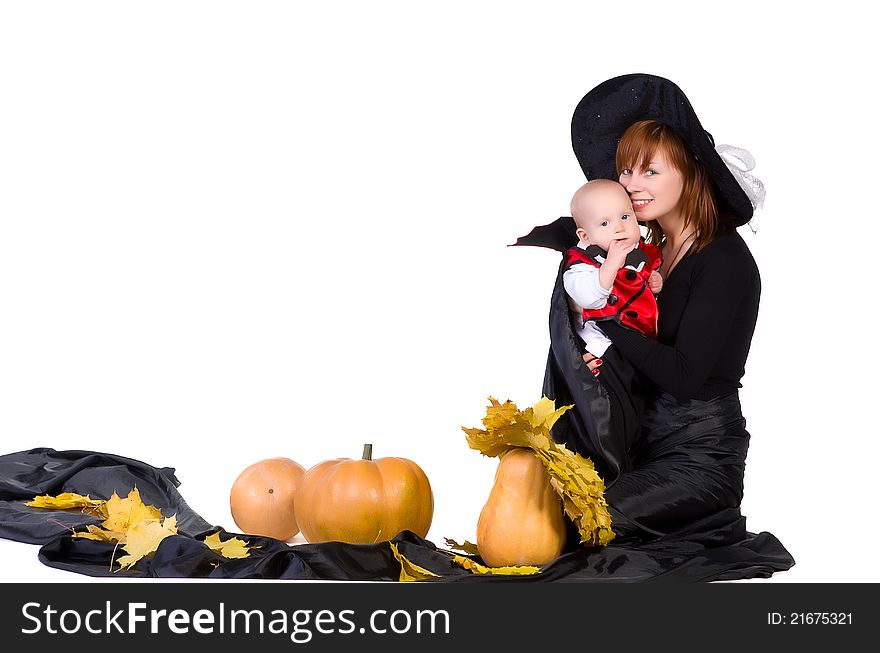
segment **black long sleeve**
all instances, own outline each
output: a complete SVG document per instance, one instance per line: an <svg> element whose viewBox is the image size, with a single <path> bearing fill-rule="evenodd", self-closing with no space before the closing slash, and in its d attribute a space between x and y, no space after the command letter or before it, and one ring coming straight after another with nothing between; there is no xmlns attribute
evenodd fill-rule
<svg viewBox="0 0 880 653"><path fill-rule="evenodd" d="M738 233L732 232L717 238L699 252L686 255L669 275L658 298L659 314L657 341L612 322L601 322L601 328L633 366L657 386L679 399L709 399L735 391L739 387L756 322L760 295L760 278L756 264L747 246Z"/></svg>

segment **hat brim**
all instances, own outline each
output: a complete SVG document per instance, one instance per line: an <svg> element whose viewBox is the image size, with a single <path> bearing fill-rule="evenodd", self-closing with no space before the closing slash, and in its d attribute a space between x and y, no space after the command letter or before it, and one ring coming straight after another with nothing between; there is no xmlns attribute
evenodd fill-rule
<svg viewBox="0 0 880 653"><path fill-rule="evenodd" d="M587 93L578 104L572 118L571 133L574 152L587 179L618 179L615 163L617 145L626 129L634 123L643 120L656 120L669 126L679 134L696 159L704 165L713 184L720 211L731 216L737 226L747 224L753 215L753 205L716 150L713 138L702 126L689 100L677 85L664 78L647 74L629 74L607 80Z"/></svg>

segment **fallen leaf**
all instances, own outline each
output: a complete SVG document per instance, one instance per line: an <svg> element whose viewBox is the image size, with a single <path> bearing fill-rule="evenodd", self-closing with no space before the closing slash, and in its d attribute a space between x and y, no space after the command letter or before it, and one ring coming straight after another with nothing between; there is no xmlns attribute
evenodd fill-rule
<svg viewBox="0 0 880 653"><path fill-rule="evenodd" d="M102 525L104 529L121 535L127 532L131 525L151 519L161 519L162 515L159 509L151 505L144 505L138 490L135 486L130 492L126 498L120 498L115 491L103 506L103 512L105 519Z"/></svg>
<svg viewBox="0 0 880 653"><path fill-rule="evenodd" d="M95 508L103 504L102 500L91 499L88 495L83 495L67 492L55 496L45 495L37 496L32 500L24 504L27 506L48 509L58 509L63 510L68 509Z"/></svg>
<svg viewBox="0 0 880 653"><path fill-rule="evenodd" d="M510 575L530 575L540 573L541 569L535 566L526 566L528 565L516 566L490 567L478 563L464 556L453 556L452 561L474 573L485 574Z"/></svg>
<svg viewBox="0 0 880 653"><path fill-rule="evenodd" d="M121 556L117 560L121 567L117 571L131 567L145 556L155 553L159 543L167 537L177 533L176 516L172 516L161 521L157 519L146 518L141 521L132 523L126 532L125 542L122 548L129 555Z"/></svg>
<svg viewBox="0 0 880 653"><path fill-rule="evenodd" d="M97 526L91 525L86 526L87 531L74 532L72 536L76 538L80 538L109 542L118 541L117 534L105 530Z"/></svg>
<svg viewBox="0 0 880 653"><path fill-rule="evenodd" d="M449 538L444 538L446 544L449 548L459 550L469 554L475 555L479 554L477 545L466 540L460 544L454 540Z"/></svg>
<svg viewBox="0 0 880 653"><path fill-rule="evenodd" d="M101 526L87 525L86 530L72 533L73 537L105 542L114 542L127 553L116 560L120 565L119 570L132 567L140 559L155 552L160 542L170 535L177 534L176 515L164 519L159 509L154 506L144 504L136 487L131 490L126 498L121 498L115 491L107 501L100 501L69 493L62 494L55 497L47 496L38 496L26 505L44 508L88 508L103 519ZM230 547L229 551L235 551L234 547ZM111 557L111 569L114 564Z"/></svg>
<svg viewBox="0 0 880 653"><path fill-rule="evenodd" d="M399 579L400 582L418 581L433 577L439 578L440 576L428 570L413 563L400 553L398 547L393 543L389 542L394 556L399 562L401 567Z"/></svg>
<svg viewBox="0 0 880 653"><path fill-rule="evenodd" d="M249 552L251 548L259 548L249 546L245 541L234 537L224 541L220 541L220 533L218 532L208 536L204 539L204 543L213 551L229 559L236 559L249 557Z"/></svg>

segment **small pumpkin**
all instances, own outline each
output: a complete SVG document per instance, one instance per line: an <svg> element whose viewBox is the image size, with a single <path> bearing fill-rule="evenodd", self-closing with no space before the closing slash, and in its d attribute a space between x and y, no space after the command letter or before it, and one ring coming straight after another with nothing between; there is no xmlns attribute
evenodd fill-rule
<svg viewBox="0 0 880 653"><path fill-rule="evenodd" d="M230 508L234 522L244 533L271 537L281 540L289 540L300 532L296 517L294 499L300 482L306 471L302 465L288 458L277 457L259 461L245 468L234 482L230 494Z"/></svg>
<svg viewBox="0 0 880 653"><path fill-rule="evenodd" d="M295 503L299 526L306 541L310 543L330 541L366 544L390 540L402 530L410 530L422 537L426 536L431 524L433 515L433 496L430 484L423 470L411 460L399 457L372 459L372 445L366 443L361 460L345 458L324 461L310 468L303 478L297 493Z"/></svg>
<svg viewBox="0 0 880 653"><path fill-rule="evenodd" d="M561 500L550 484L550 477L544 465L530 449L518 447L501 454L492 489L479 517L477 528L477 546L480 555L487 565L495 567L514 565L541 565L549 563L562 553L566 539L566 528Z"/></svg>

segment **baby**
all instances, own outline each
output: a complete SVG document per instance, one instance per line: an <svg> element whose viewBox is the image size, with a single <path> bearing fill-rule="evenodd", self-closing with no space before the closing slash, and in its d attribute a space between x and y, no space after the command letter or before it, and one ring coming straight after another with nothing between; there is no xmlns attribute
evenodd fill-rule
<svg viewBox="0 0 880 653"><path fill-rule="evenodd" d="M661 263L660 249L643 241L628 193L619 183L602 178L585 183L576 191L571 201L571 212L577 226L578 244L566 252L563 282L566 293L583 311L578 313L578 334L585 343L586 350L598 358L603 357L611 342L595 323L604 320L615 320L650 337L656 337L658 312L655 296L662 287L662 278L657 271Z"/></svg>

